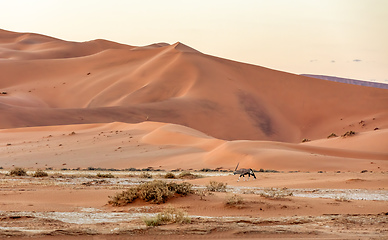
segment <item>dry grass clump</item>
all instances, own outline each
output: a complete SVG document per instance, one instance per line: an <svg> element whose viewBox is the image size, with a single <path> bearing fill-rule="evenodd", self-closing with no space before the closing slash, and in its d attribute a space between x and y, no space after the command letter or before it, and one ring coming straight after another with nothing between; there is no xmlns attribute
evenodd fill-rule
<svg viewBox="0 0 388 240"><path fill-rule="evenodd" d="M185 171L181 173L178 175L178 178L183 179L194 179L199 178L199 176L191 173L192 172Z"/></svg>
<svg viewBox="0 0 388 240"><path fill-rule="evenodd" d="M260 196L270 199L280 199L285 198L291 196L293 196L293 193L288 191L287 190L286 188L280 189L272 188L268 188L270 189L264 189L264 191L260 193Z"/></svg>
<svg viewBox="0 0 388 240"><path fill-rule="evenodd" d="M226 189L227 183L218 182L214 181L210 181L208 185L206 187L208 191L215 192L226 192Z"/></svg>
<svg viewBox="0 0 388 240"><path fill-rule="evenodd" d="M227 197L225 203L226 206L234 207L238 207L240 208L244 202L242 197L238 195L234 194L232 195Z"/></svg>
<svg viewBox="0 0 388 240"><path fill-rule="evenodd" d="M165 174L164 178L169 179L175 179L176 178L175 174L174 174L170 172L169 172Z"/></svg>
<svg viewBox="0 0 388 240"><path fill-rule="evenodd" d="M343 138L352 136L356 134L354 131L347 131L347 132L340 136L344 137Z"/></svg>
<svg viewBox="0 0 388 240"><path fill-rule="evenodd" d="M114 178L114 175L110 173L105 174L101 173L97 173L97 175L96 176L100 178Z"/></svg>
<svg viewBox="0 0 388 240"><path fill-rule="evenodd" d="M14 169L9 172L9 175L14 176L27 176L27 173L25 169L19 167L15 167Z"/></svg>
<svg viewBox="0 0 388 240"><path fill-rule="evenodd" d="M37 169L33 175L33 177L47 177L48 175L48 173L40 169Z"/></svg>
<svg viewBox="0 0 388 240"><path fill-rule="evenodd" d="M305 138L303 140L302 138L302 143L306 142L310 142L312 140Z"/></svg>
<svg viewBox="0 0 388 240"><path fill-rule="evenodd" d="M326 137L328 138L336 137L338 136L334 133L332 133L328 136Z"/></svg>
<svg viewBox="0 0 388 240"><path fill-rule="evenodd" d="M142 178L146 178L151 179L152 177L152 175L151 174L146 172L142 172L139 177Z"/></svg>
<svg viewBox="0 0 388 240"><path fill-rule="evenodd" d="M187 213L180 209L177 209L171 206L164 209L163 212L157 214L157 216L152 218L143 218L144 223L148 226L158 226L163 224L174 223L184 224L191 223L191 220Z"/></svg>
<svg viewBox="0 0 388 240"><path fill-rule="evenodd" d="M185 196L192 193L192 184L184 182L180 184L174 183L168 183L158 180L154 180L154 181L141 184L139 186L131 188L127 190L117 194L114 196L108 196L111 200L107 203L117 206L123 206L128 204L132 202L138 198L147 202L155 203L157 204L164 203L175 194L178 194L182 196Z"/></svg>

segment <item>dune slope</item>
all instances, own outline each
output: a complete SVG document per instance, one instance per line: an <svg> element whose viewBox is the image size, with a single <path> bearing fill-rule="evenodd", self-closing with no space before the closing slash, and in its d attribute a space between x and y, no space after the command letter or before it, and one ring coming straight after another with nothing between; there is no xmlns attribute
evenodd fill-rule
<svg viewBox="0 0 388 240"><path fill-rule="evenodd" d="M96 40L82 43L70 42L31 33L18 33L0 30L0 91L7 93L0 96L0 128L73 124L121 122L136 123L150 120L160 122L181 124L201 131L214 137L227 140L265 140L289 142L299 142L304 138L317 139L322 138L334 131L346 131L362 120L374 120L373 125L362 128L356 127L358 131L367 131L375 127L386 128L388 116L388 91L325 81L272 70L257 66L235 62L203 54L179 42L173 45L163 44L156 44L144 47L133 47L102 40Z"/></svg>

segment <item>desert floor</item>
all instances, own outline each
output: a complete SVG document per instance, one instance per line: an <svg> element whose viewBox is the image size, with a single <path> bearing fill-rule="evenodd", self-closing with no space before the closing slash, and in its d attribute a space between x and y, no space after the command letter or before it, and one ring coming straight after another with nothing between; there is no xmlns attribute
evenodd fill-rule
<svg viewBox="0 0 388 240"><path fill-rule="evenodd" d="M388 172L300 172L256 173L257 179L235 181L238 177L229 172L191 172L199 177L195 179L164 179L165 171L149 172L153 178L141 178L142 172L114 171L110 172L94 171L46 171L50 176L41 178L32 177L33 171L28 172L30 176L18 177L8 175L6 170L2 170L0 182L1 197L0 212L0 234L1 238L22 239L29 237L36 239L180 239L232 239L275 238L290 239L294 238L315 239L383 239L388 237ZM184 197L175 196L164 204L153 204L138 200L126 206L116 207L108 204L110 197L142 182L156 180L181 182L186 181L193 184L194 193ZM191 220L190 224L167 224L155 227L147 227L142 219L152 217L169 206L186 211ZM210 192L205 189L211 180L228 184L225 192ZM229 205L225 202L235 195L241 196L242 203ZM96 173L111 173L115 178L98 178Z"/></svg>

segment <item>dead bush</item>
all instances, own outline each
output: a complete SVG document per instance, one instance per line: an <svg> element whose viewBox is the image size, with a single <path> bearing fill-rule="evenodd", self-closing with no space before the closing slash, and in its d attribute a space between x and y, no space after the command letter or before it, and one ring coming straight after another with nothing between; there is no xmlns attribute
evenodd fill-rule
<svg viewBox="0 0 388 240"><path fill-rule="evenodd" d="M348 131L342 135L340 135L344 138L352 136L356 134L354 131Z"/></svg>
<svg viewBox="0 0 388 240"><path fill-rule="evenodd" d="M260 193L260 196L270 199L280 199L285 198L289 196L293 196L293 193L289 191L285 188L281 189L271 188L267 189L264 189L264 191Z"/></svg>
<svg viewBox="0 0 388 240"><path fill-rule="evenodd" d="M157 214L157 216L152 218L143 218L144 223L148 226L158 226L164 224L173 223L177 223L182 224L189 223L192 221L191 220L187 213L180 209L177 209L171 206L164 209L163 212Z"/></svg>
<svg viewBox="0 0 388 240"><path fill-rule="evenodd" d="M97 173L97 175L96 176L100 178L114 178L114 175L110 173L105 174L101 173Z"/></svg>
<svg viewBox="0 0 388 240"><path fill-rule="evenodd" d="M175 174L171 173L171 172L167 173L166 173L164 177L164 178L169 179L175 179L176 178Z"/></svg>
<svg viewBox="0 0 388 240"><path fill-rule="evenodd" d="M232 207L241 207L241 206L243 203L243 198L241 196L234 194L232 195L227 197L225 203L225 205Z"/></svg>
<svg viewBox="0 0 388 240"><path fill-rule="evenodd" d="M33 177L47 177L48 175L48 173L40 169L37 169L33 175Z"/></svg>
<svg viewBox="0 0 388 240"><path fill-rule="evenodd" d="M194 179L199 178L199 176L191 173L192 172L185 171L181 173L178 175L178 178L185 179Z"/></svg>
<svg viewBox="0 0 388 240"><path fill-rule="evenodd" d="M152 175L151 174L146 172L142 172L139 177L142 178L146 178L151 179L152 177Z"/></svg>
<svg viewBox="0 0 388 240"><path fill-rule="evenodd" d="M9 175L14 176L27 176L27 173L25 169L19 167L15 167L14 169L9 172Z"/></svg>
<svg viewBox="0 0 388 240"><path fill-rule="evenodd" d="M126 205L132 202L138 198L147 202L155 203L157 204L164 203L175 194L178 194L182 196L185 196L192 193L192 185L189 183L183 183L179 184L175 183L168 183L158 180L154 180L154 181L141 184L138 186L134 187L110 197L109 204L116 206L121 206Z"/></svg>
<svg viewBox="0 0 388 240"><path fill-rule="evenodd" d="M206 187L208 191L215 192L226 192L226 188L227 184L225 183L213 181L210 181L208 185Z"/></svg>

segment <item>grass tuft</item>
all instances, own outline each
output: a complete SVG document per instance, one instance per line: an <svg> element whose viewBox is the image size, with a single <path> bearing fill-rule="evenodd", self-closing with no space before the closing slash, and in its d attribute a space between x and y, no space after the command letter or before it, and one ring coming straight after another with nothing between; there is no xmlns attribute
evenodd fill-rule
<svg viewBox="0 0 388 240"><path fill-rule="evenodd" d="M152 218L145 218L143 219L144 223L148 226L158 226L163 224L174 223L184 224L191 223L191 220L187 213L180 209L177 209L171 206L164 209L163 212L157 214L157 216Z"/></svg>
<svg viewBox="0 0 388 240"><path fill-rule="evenodd" d="M232 207L241 207L241 206L244 202L242 197L238 195L234 194L226 198L225 205Z"/></svg>
<svg viewBox="0 0 388 240"><path fill-rule="evenodd" d="M99 173L98 172L96 176L99 178L114 178L114 175L110 173L105 174Z"/></svg>
<svg viewBox="0 0 388 240"><path fill-rule="evenodd" d="M226 188L227 184L225 183L213 181L210 181L208 185L206 187L208 191L215 192L226 192Z"/></svg>
<svg viewBox="0 0 388 240"><path fill-rule="evenodd" d="M261 194L260 192L260 196L270 199L280 199L285 198L291 196L293 196L293 193L288 191L287 190L286 188L280 189L272 188L268 188L270 189L264 189L264 190Z"/></svg>

